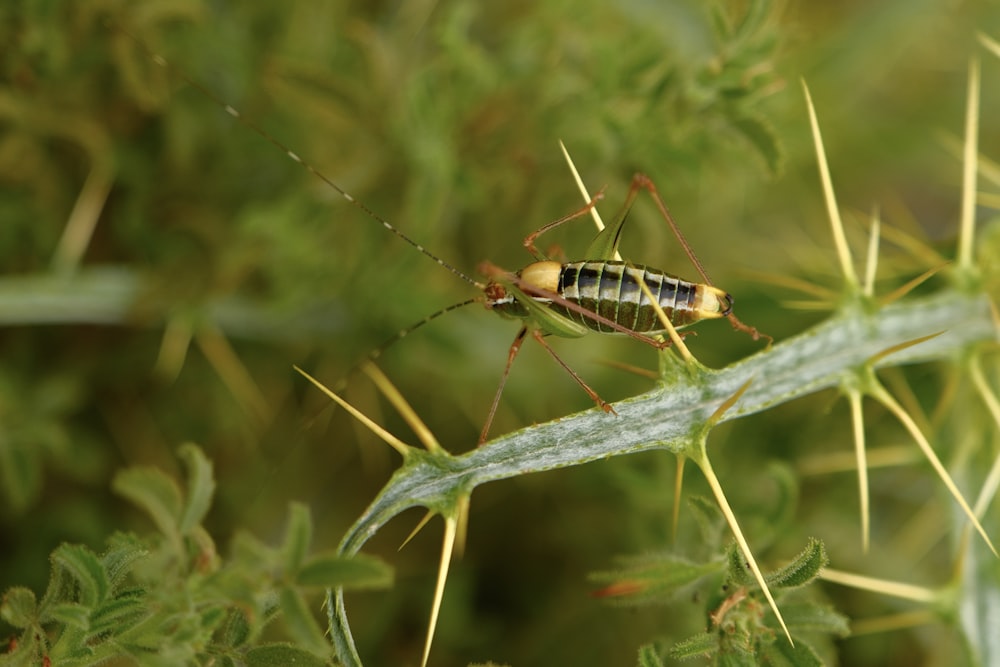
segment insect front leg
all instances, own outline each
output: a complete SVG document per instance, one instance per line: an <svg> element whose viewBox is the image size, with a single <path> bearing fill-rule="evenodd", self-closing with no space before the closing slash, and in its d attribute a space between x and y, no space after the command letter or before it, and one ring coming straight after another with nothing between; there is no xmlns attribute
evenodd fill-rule
<svg viewBox="0 0 1000 667"><path fill-rule="evenodd" d="M520 350L528 331L528 326L522 326L511 345L509 349L506 364L486 420L479 438L478 445L485 444L500 401L501 396L507 382L513 362ZM532 329L532 336L573 379L604 412L617 414L612 405L601 398L569 365L564 362L544 339L545 334L539 329Z"/></svg>
<svg viewBox="0 0 1000 667"><path fill-rule="evenodd" d="M485 443L497 410L501 396L506 384L510 371L513 362L521 348L528 329L527 326L522 326L511 345L509 349L506 364L479 439L477 446Z"/></svg>

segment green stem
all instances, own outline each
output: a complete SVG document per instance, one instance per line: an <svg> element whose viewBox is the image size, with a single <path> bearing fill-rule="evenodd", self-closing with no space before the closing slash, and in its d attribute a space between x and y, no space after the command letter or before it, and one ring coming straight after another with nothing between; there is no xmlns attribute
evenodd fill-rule
<svg viewBox="0 0 1000 667"><path fill-rule="evenodd" d="M886 356L876 363L880 367L959 357L962 349L998 337L987 298L946 290L931 297L903 301L874 311L849 306L806 332L726 368L701 372L689 377L679 373L670 384L615 404L617 417L594 409L512 433L459 456L423 453L409 457L343 539L339 551L353 555L387 521L409 507L422 506L445 513L480 484L534 472L575 465L612 456L656 449L678 452L686 448L718 407L751 378L750 386L735 405L724 413L721 422L748 415L836 385L887 348L943 331L941 335ZM348 624L341 591L329 606L334 640L344 664L360 665Z"/></svg>

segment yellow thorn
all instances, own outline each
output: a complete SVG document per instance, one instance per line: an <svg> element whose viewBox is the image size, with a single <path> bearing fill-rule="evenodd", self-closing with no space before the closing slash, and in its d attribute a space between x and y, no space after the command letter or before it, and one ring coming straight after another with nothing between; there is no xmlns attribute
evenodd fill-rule
<svg viewBox="0 0 1000 667"><path fill-rule="evenodd" d="M464 554L466 544L467 540L470 511L471 495L462 495L458 500L456 504L456 516L457 530L455 548L454 552L456 557L461 558Z"/></svg>
<svg viewBox="0 0 1000 667"><path fill-rule="evenodd" d="M977 35L979 41L986 49L990 51L1000 59L1000 44L985 34L980 32Z"/></svg>
<svg viewBox="0 0 1000 667"><path fill-rule="evenodd" d="M623 371L650 380L656 380L661 376L655 371L630 364L614 360L596 360L597 364L610 368Z"/></svg>
<svg viewBox="0 0 1000 667"><path fill-rule="evenodd" d="M96 162L89 172L66 223L62 234L52 258L52 271L61 274L72 272L77 269L92 240L96 226L105 207L114 182L113 171L104 159ZM103 151L98 153L103 158Z"/></svg>
<svg viewBox="0 0 1000 667"><path fill-rule="evenodd" d="M1000 195L981 191L977 191L977 202L978 204L987 208L1000 209ZM981 169L981 173L985 176L984 170ZM981 164L982 162L982 158L980 158Z"/></svg>
<svg viewBox="0 0 1000 667"><path fill-rule="evenodd" d="M707 456L704 437L702 437L697 458L694 458L695 462L702 470L725 518L730 527L738 544L771 608L779 622L790 644L795 645L789 631L737 521ZM716 410L706 423L706 429L715 424L738 400L749 387L753 378L747 381L722 404Z"/></svg>
<svg viewBox="0 0 1000 667"><path fill-rule="evenodd" d="M836 296L836 292L823 286L796 277L778 274L773 274L765 272L749 271L743 271L752 280L766 284L793 289L832 302Z"/></svg>
<svg viewBox="0 0 1000 667"><path fill-rule="evenodd" d="M849 452L827 452L805 456L795 465L797 472L804 476L815 476L854 471L857 467L857 458L854 451ZM918 454L908 445L876 447L870 450L866 449L866 465L869 470L879 468L894 467L910 465L920 460Z"/></svg>
<svg viewBox="0 0 1000 667"><path fill-rule="evenodd" d="M895 353L934 338L943 334L946 331L939 331L924 336L902 342L884 349L867 359L866 363L869 367L873 367L879 361Z"/></svg>
<svg viewBox="0 0 1000 667"><path fill-rule="evenodd" d="M911 417L877 381L873 379L869 391L873 397L885 406L903 425L907 429L937 473L946 487L995 556L1000 557L992 542L979 521L942 463L928 442Z"/></svg>
<svg viewBox="0 0 1000 667"><path fill-rule="evenodd" d="M429 623L428 631L420 667L426 667L428 660L434 632L438 618L448 572L454 547L457 530L457 522L455 518L446 517L441 559Z"/></svg>
<svg viewBox="0 0 1000 667"><path fill-rule="evenodd" d="M753 382L752 377L745 382L728 398L716 409L706 422L706 429L714 426L724 415L739 399L746 391Z"/></svg>
<svg viewBox="0 0 1000 667"><path fill-rule="evenodd" d="M970 373L973 384L980 395L999 430L1000 428L1000 401L995 394L991 391L982 371L979 356L973 356L970 361ZM1000 457L996 457L977 498L974 509L977 516L981 516L995 497L1000 486Z"/></svg>
<svg viewBox="0 0 1000 667"><path fill-rule="evenodd" d="M560 139L559 144L565 159L573 176L578 189L583 197L585 203L590 203L592 200L591 196L578 171L563 141ZM598 232L604 231L605 226L596 207L592 207L590 212ZM615 257L616 260L621 260L620 254L616 252Z"/></svg>
<svg viewBox="0 0 1000 667"><path fill-rule="evenodd" d="M943 269L948 264L943 264L929 269L888 294L879 298L880 305L885 306L901 298L918 286Z"/></svg>
<svg viewBox="0 0 1000 667"><path fill-rule="evenodd" d="M682 453L677 456L677 464L675 474L675 481L672 518L672 539L676 541L679 519L684 470L686 458Z"/></svg>
<svg viewBox="0 0 1000 667"><path fill-rule="evenodd" d="M214 326L203 325L195 334L194 339L200 349L221 379L240 404L259 426L266 424L270 417L270 409L261 390L222 332Z"/></svg>
<svg viewBox="0 0 1000 667"><path fill-rule="evenodd" d="M403 541L398 548L399 552L423 529L434 515L434 511L428 510L426 514L421 519L409 534Z"/></svg>
<svg viewBox="0 0 1000 667"><path fill-rule="evenodd" d="M980 91L980 68L978 58L972 57L969 65L965 136L963 158L963 176L959 239L958 243L957 262L959 270L963 272L972 270L973 266L972 254L975 229L975 198L977 179L979 103Z"/></svg>
<svg viewBox="0 0 1000 667"><path fill-rule="evenodd" d="M722 489L721 485L706 455L704 446L702 446L700 455L695 461L699 466L704 474L726 520L729 525L740 548L756 580L781 626L790 644L795 645L789 631L746 540Z"/></svg>
<svg viewBox="0 0 1000 667"><path fill-rule="evenodd" d="M858 589L882 594L906 600L923 603L934 603L940 595L933 590L925 587L879 579L828 568L822 570L819 576L823 580Z"/></svg>
<svg viewBox="0 0 1000 667"><path fill-rule="evenodd" d="M409 456L410 446L400 440L373 421L345 400L333 392L298 366L294 366L295 370L302 375L329 397L337 403L375 434L401 454L405 458Z"/></svg>
<svg viewBox="0 0 1000 667"><path fill-rule="evenodd" d="M907 612L890 614L851 621L850 636L853 638L865 635L880 635L884 637L887 633L916 628L940 622L940 614L929 607Z"/></svg>
<svg viewBox="0 0 1000 667"><path fill-rule="evenodd" d="M861 536L863 553L868 554L870 540L870 500L868 476L868 464L866 458L866 451L861 393L855 389L848 389L847 394L851 412L857 469L858 474L859 500L861 519Z"/></svg>
<svg viewBox="0 0 1000 667"><path fill-rule="evenodd" d="M832 301L818 301L796 300L783 300L780 302L783 308L804 311L826 311L831 309L836 304Z"/></svg>
<svg viewBox="0 0 1000 667"><path fill-rule="evenodd" d="M877 207L873 212L871 220L871 229L866 264L866 269L864 281L863 292L866 297L873 297L878 259L878 251L880 240L880 219Z"/></svg>
<svg viewBox="0 0 1000 667"><path fill-rule="evenodd" d="M193 337L193 327L189 318L173 315L167 319L155 365L155 372L159 377L171 382L176 379L184 365Z"/></svg>
<svg viewBox="0 0 1000 667"><path fill-rule="evenodd" d="M922 239L907 230L888 224L883 224L880 234L888 241L899 246L919 261L927 265L937 265L950 261Z"/></svg>
<svg viewBox="0 0 1000 667"><path fill-rule="evenodd" d="M1000 163L979 151L977 158L977 178L981 178L985 181L996 185L1000 184ZM964 155L965 148L964 141L952 134L944 131L938 131L936 135L938 140L949 154L961 160ZM982 205L995 207L995 195L977 189L977 199Z"/></svg>
<svg viewBox="0 0 1000 667"><path fill-rule="evenodd" d="M366 374L400 414L429 452L440 453L445 451L430 430L392 383L374 363L368 361L361 365L362 371Z"/></svg>
<svg viewBox="0 0 1000 667"><path fill-rule="evenodd" d="M846 240L843 223L838 209L821 134L815 110L807 85L803 79L802 84L807 104L824 196L841 270L846 286L851 290L859 283L854 269L850 250Z"/></svg>

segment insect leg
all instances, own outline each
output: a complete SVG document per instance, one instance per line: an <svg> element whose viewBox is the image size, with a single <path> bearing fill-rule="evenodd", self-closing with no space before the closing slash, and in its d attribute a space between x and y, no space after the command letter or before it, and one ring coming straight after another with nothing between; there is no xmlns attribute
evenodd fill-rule
<svg viewBox="0 0 1000 667"><path fill-rule="evenodd" d="M478 445L485 443L497 409L499 404L500 398L508 378L512 364L522 345L527 332L527 326L522 326L511 345L509 349L507 361L485 423L481 432Z"/></svg>
<svg viewBox="0 0 1000 667"><path fill-rule="evenodd" d="M666 221L694 267L702 278L708 284L714 284L675 221L652 181L648 176L642 173L636 173L633 177L626 203L626 207L630 207L637 196L640 188L646 189L650 194L662 216Z"/></svg>
<svg viewBox="0 0 1000 667"><path fill-rule="evenodd" d="M597 405L606 413L612 413L617 414L612 405L603 400L582 378L565 363L545 341L543 333L537 329L532 332L534 338L571 376Z"/></svg>
<svg viewBox="0 0 1000 667"><path fill-rule="evenodd" d="M537 259L543 260L548 259L544 254L540 252L534 244L535 240L542 234L564 223L587 214L593 209L597 202L603 198L604 193L603 189L597 192L585 206L580 209L547 224L525 237L523 241L524 247Z"/></svg>
<svg viewBox="0 0 1000 667"><path fill-rule="evenodd" d="M626 202L626 207L630 207L641 188L648 191L662 216L666 221L691 262L705 282L710 285L714 284L670 213L666 205L652 181L648 176L642 173L635 173ZM759 332L756 328L741 322L734 313L730 312L727 317L734 329L747 333L755 340L766 338L769 346L773 341L773 337Z"/></svg>

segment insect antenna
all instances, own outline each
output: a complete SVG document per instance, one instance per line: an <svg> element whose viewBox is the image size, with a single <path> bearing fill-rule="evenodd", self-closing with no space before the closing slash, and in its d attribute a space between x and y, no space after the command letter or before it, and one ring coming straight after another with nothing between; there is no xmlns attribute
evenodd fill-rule
<svg viewBox="0 0 1000 667"><path fill-rule="evenodd" d="M162 67L169 73L200 92L204 96L215 103L238 122L281 151L311 174L343 197L348 202L359 209L387 230L456 276L480 290L485 288L484 284L472 278L454 266L432 253L347 192L328 177L264 129L242 115L240 111L228 103L208 88L172 65L165 58L154 51L136 35L119 25L109 20L105 22L109 29L117 31L127 36L134 44L148 55L153 62Z"/></svg>
<svg viewBox="0 0 1000 667"><path fill-rule="evenodd" d="M398 331L369 352L364 358L354 364L335 386L334 390L338 392L344 391L352 377L358 372L363 370L368 363L374 364L386 350L418 329L441 316L469 305L483 302L483 297L474 297L464 301L452 304L428 315L422 319Z"/></svg>
<svg viewBox="0 0 1000 667"><path fill-rule="evenodd" d="M458 303L453 304L434 312L420 320L402 329L369 352L366 358L369 361L374 362L390 347L416 330L435 319L460 308L476 303L482 303L483 297L474 297Z"/></svg>

